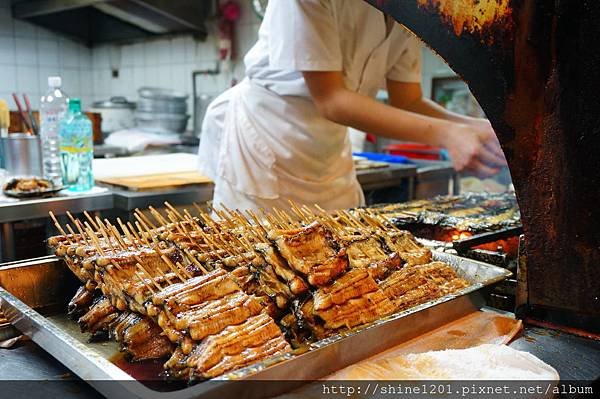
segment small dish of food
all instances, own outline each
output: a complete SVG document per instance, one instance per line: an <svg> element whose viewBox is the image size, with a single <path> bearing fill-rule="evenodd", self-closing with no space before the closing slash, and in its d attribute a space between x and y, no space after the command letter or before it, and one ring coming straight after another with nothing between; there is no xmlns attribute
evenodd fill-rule
<svg viewBox="0 0 600 399"><path fill-rule="evenodd" d="M17 198L27 198L54 195L64 187L60 186L56 186L48 180L38 177L15 177L8 180L3 187L3 193L7 196Z"/></svg>

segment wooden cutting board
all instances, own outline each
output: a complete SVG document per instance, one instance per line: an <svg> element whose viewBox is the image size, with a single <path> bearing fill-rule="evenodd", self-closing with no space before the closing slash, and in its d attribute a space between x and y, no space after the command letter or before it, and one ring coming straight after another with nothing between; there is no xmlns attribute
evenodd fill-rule
<svg viewBox="0 0 600 399"><path fill-rule="evenodd" d="M209 177L202 175L194 171L189 172L180 172L121 177L96 177L97 182L123 189L135 191L158 190L172 188L179 188L192 185L212 183L212 181Z"/></svg>

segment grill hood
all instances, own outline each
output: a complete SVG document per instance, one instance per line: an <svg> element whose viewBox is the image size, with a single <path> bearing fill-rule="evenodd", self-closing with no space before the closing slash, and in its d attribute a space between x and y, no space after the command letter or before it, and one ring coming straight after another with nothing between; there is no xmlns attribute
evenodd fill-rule
<svg viewBox="0 0 600 399"><path fill-rule="evenodd" d="M206 35L205 19L212 13L214 1L206 0L202 1L192 0L66 0L21 0L13 2L12 7L13 16L83 41L89 45L132 40L173 33L194 33L201 37Z"/></svg>

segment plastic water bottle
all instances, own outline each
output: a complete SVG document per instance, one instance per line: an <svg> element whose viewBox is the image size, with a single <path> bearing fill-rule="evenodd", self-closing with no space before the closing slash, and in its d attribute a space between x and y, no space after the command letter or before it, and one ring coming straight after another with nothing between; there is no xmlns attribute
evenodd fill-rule
<svg viewBox="0 0 600 399"><path fill-rule="evenodd" d="M81 110L81 100L77 98L72 98L69 102L69 110L60 122L60 150L62 169L62 183L71 191L86 191L93 188L94 182L92 169L93 151L93 137L92 124L88 117Z"/></svg>
<svg viewBox="0 0 600 399"><path fill-rule="evenodd" d="M62 84L61 78L57 76L52 76L48 78L48 92L41 98L40 109L40 122L41 127L40 134L42 142L43 166L43 173L45 178L53 182L56 186L60 186L62 182L60 153L59 142L59 124L68 108L68 96L60 89Z"/></svg>

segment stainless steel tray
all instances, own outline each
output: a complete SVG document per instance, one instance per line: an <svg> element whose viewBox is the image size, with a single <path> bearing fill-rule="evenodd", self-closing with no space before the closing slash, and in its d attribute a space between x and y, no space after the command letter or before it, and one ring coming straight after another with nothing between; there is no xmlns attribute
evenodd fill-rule
<svg viewBox="0 0 600 399"><path fill-rule="evenodd" d="M290 388L289 384L262 384L259 389L253 390L232 381L276 380L295 381L314 380L448 323L476 310L484 304L477 290L506 278L512 274L505 269L450 254L434 252L434 259L449 263L460 276L472 281L472 285L452 295L437 299L347 332L330 337L311 345L310 350L301 354L286 354L225 375L220 378L171 392L156 391L137 381L110 361L117 353L117 344L112 342L88 343L89 335L80 333L75 322L66 319L64 305L74 293L76 285L66 266L58 258L50 257L0 266L0 308L12 324L79 376L107 397L116 398L167 398L222 397L234 394L240 397L266 397ZM42 315L59 305L60 312Z"/></svg>

